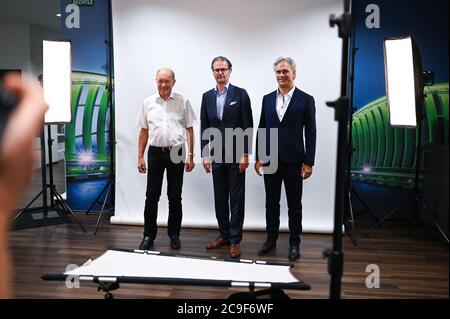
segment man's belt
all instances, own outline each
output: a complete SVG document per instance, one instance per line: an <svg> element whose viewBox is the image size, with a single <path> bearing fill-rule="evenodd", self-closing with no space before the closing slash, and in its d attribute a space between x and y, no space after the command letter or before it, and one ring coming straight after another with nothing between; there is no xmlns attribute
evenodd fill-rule
<svg viewBox="0 0 450 319"><path fill-rule="evenodd" d="M183 146L181 145L177 145L175 146L161 147L153 146L149 146L149 149L156 151L163 152L169 152L174 148L179 148Z"/></svg>

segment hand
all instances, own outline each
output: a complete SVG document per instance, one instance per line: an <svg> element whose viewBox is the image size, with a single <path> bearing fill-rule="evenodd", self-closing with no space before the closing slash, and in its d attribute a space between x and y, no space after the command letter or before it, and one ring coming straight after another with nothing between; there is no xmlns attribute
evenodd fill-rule
<svg viewBox="0 0 450 319"><path fill-rule="evenodd" d="M303 178L304 179L308 179L312 174L313 167L312 166L307 164L303 164L301 170L301 174Z"/></svg>
<svg viewBox="0 0 450 319"><path fill-rule="evenodd" d="M10 213L15 208L20 197L28 182L31 177L34 158L34 153L33 144L35 136L39 134L44 122L44 115L48 107L44 102L42 89L39 83L16 75L10 75L5 78L4 84L5 88L15 93L20 99L20 103L11 115L5 128L4 134L0 143L0 210Z"/></svg>
<svg viewBox="0 0 450 319"><path fill-rule="evenodd" d="M241 173L245 171L248 167L249 166L248 155L242 155L241 160L240 158L239 169L239 173Z"/></svg>
<svg viewBox="0 0 450 319"><path fill-rule="evenodd" d="M147 169L145 161L143 158L139 158L138 160L138 164L137 166L139 173L146 173L147 171Z"/></svg>
<svg viewBox="0 0 450 319"><path fill-rule="evenodd" d="M185 164L185 172L190 172L194 169L195 165L194 161L193 163L193 158L194 157L190 156L189 157Z"/></svg>
<svg viewBox="0 0 450 319"><path fill-rule="evenodd" d="M4 84L5 88L13 92L21 99L19 104L12 113L6 124L4 134L0 141L0 299L12 297L12 287L11 278L13 277L9 253L8 229L10 224L10 215L14 210L22 193L31 177L34 154L33 144L35 136L39 134L44 122L44 115L48 107L44 101L42 89L38 82L30 80L24 77L24 79L17 75L9 75L5 77Z"/></svg>
<svg viewBox="0 0 450 319"><path fill-rule="evenodd" d="M263 166L261 162L262 161L257 160L254 165L255 170L258 175L261 176L262 176L263 170Z"/></svg>
<svg viewBox="0 0 450 319"><path fill-rule="evenodd" d="M210 173L211 169L211 162L209 158L206 158L202 159L202 164L206 173Z"/></svg>

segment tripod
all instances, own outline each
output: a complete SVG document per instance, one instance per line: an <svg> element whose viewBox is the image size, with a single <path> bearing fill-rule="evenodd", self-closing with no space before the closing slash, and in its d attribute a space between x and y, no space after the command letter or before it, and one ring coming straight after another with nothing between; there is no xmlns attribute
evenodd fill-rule
<svg viewBox="0 0 450 319"><path fill-rule="evenodd" d="M413 190L405 201L386 215L386 216L369 230L363 237L366 237L373 231L398 212L412 201L414 204L414 217L420 224L419 213L419 205L425 211L427 212L427 208L421 198L420 189L420 174L422 159L422 136L423 122L425 115L424 100L425 102L424 89L424 85L430 86L434 84L434 73L430 71L422 72L420 68L419 77L419 104L417 112L417 124L416 147L415 172L414 186ZM445 233L435 219L432 214L428 214L430 217L433 223L448 244L449 240ZM420 56L416 48L415 48L419 65L421 68Z"/></svg>
<svg viewBox="0 0 450 319"><path fill-rule="evenodd" d="M330 289L330 299L340 299L341 287L341 279L343 272L342 231L343 218L346 196L346 187L345 183L346 173L346 163L348 155L348 127L349 102L348 93L348 70L349 44L349 39L351 32L352 17L350 0L344 0L344 13L338 17L331 15L329 21L331 27L338 26L338 34L342 41L341 80L340 96L336 101L330 102L326 102L327 106L335 108L335 119L338 123L338 138L337 149L336 172L334 214L333 247L323 251L323 257L327 259L328 265L328 271L331 276Z"/></svg>
<svg viewBox="0 0 450 319"><path fill-rule="evenodd" d="M110 171L109 178L108 182L103 189L96 198L87 211L86 214L89 214L97 202L102 205L97 221L95 230L93 235L96 235L98 231L102 215L107 202L110 195L113 196L114 184L114 153L113 146L115 142L112 136L114 129L113 121L114 119L114 109L112 105L114 90L112 82L113 66L112 68L113 58L112 26L112 12L111 1L108 1L109 21L109 38L105 42L108 49L108 82L106 88L109 92L108 103L111 113L109 125L109 130L110 160ZM105 199L101 203L100 199L105 192L106 191ZM106 210L106 211L110 211L114 210L114 206Z"/></svg>
<svg viewBox="0 0 450 319"><path fill-rule="evenodd" d="M30 206L42 195L43 199L43 205L42 210L43 214L42 218L45 219L49 218L49 210L47 196L50 191L50 208L54 211L56 211L55 197L62 209L66 214L70 214L82 230L86 233L86 231L74 213L56 189L53 179L53 169L52 150L53 140L51 136L51 126L47 124L48 134L47 138L49 167L49 184L47 184L46 159L45 148L45 128L42 129L41 136L41 163L42 185L42 189L13 219L11 223L14 223L23 214L28 211Z"/></svg>
<svg viewBox="0 0 450 319"><path fill-rule="evenodd" d="M356 234L357 236L356 227L356 222L352 199L352 195L363 205L365 210L358 213L358 216L368 212L378 223L377 218L370 208L358 194L355 189L351 184L351 174L352 158L354 151L352 136L352 131L353 127L352 122L355 109L353 106L354 86L354 81L355 77L354 74L355 58L358 48L353 47L352 50L351 64L350 89L351 94L350 99L349 116L348 121L349 125L348 140L348 148L346 184L346 189L345 191L346 195L344 206L348 214L348 218L344 221L345 229L349 234L352 241L355 246L357 245ZM355 32L353 32L353 43L355 43Z"/></svg>

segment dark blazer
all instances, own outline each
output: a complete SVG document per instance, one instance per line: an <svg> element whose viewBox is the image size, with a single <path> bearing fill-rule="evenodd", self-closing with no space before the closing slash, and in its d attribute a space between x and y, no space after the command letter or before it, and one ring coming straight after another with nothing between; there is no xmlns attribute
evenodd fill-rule
<svg viewBox="0 0 450 319"><path fill-rule="evenodd" d="M215 89L208 91L203 94L201 106L201 137L204 131L209 128L216 128L220 130L222 134L222 146L225 152L225 128L240 128L245 131L248 128L253 128L253 120L250 99L245 89L229 84L221 122L217 117L217 106ZM251 146L252 140L246 138L244 141L244 149L239 151L235 156L239 158L242 153L249 154L251 153ZM200 138L202 151L209 142L209 140ZM233 151L235 148L235 143L233 143L234 146Z"/></svg>
<svg viewBox="0 0 450 319"><path fill-rule="evenodd" d="M276 104L277 90L264 96L262 106L259 128L266 128L266 155L270 155L270 128L278 128L278 150L280 159L284 162L289 163L314 165L316 140L315 105L314 98L301 90L295 88L292 98L285 113L280 123L276 110ZM259 136L257 134L256 151L256 158L264 162L267 162L267 157L259 158L258 147L258 140Z"/></svg>

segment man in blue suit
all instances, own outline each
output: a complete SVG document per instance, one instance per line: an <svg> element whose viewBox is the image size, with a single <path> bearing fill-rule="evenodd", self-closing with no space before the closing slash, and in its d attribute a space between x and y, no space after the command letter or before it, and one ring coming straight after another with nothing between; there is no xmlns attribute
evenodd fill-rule
<svg viewBox="0 0 450 319"><path fill-rule="evenodd" d="M255 170L261 176L264 171L264 167L268 165L267 158L273 158L275 154L270 154L270 129L278 129L278 166L274 174L264 174L264 179L266 198L266 223L267 239L259 251L257 255L265 255L275 248L279 229L281 185L284 181L287 200L290 233L289 240L290 245L288 259L292 261L300 259L300 235L302 231L302 186L303 180L311 176L314 163L316 140L315 105L314 98L296 87L294 81L296 77L296 66L294 61L289 57L276 59L274 67L278 84L278 90L264 96L263 101L257 139ZM258 142L258 138L265 138L266 152L260 151ZM259 134L261 128L265 129L264 137Z"/></svg>
<svg viewBox="0 0 450 319"><path fill-rule="evenodd" d="M218 238L207 245L206 249L214 249L231 244L230 255L233 259L239 257L241 253L239 244L242 238L242 231L244 218L245 198L245 171L248 166L248 156L251 150L253 122L250 99L245 89L229 84L229 80L232 70L232 64L226 57L218 56L212 60L211 67L217 86L203 94L201 108L201 134L202 162L204 169L208 174L212 169L214 191L215 209L220 234ZM210 148L210 142L215 144ZM233 135L228 136L231 130Z"/></svg>

